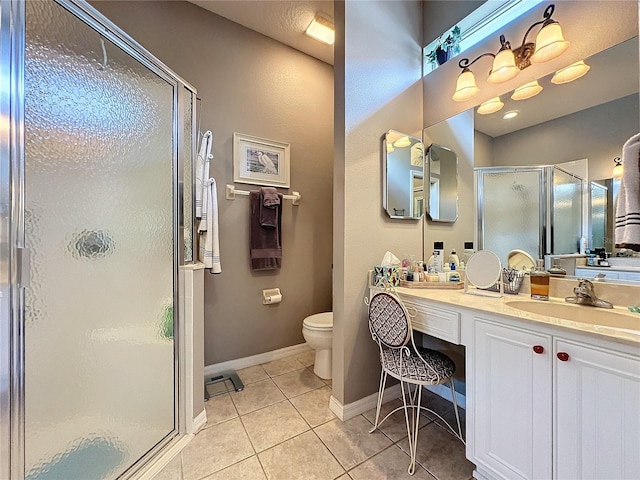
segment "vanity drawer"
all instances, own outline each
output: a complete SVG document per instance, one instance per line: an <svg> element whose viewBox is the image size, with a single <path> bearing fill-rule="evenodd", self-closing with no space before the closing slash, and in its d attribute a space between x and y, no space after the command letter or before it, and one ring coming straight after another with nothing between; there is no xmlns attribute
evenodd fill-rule
<svg viewBox="0 0 640 480"><path fill-rule="evenodd" d="M434 337L456 344L461 344L461 319L460 312L430 305L425 305L407 301L403 301L413 315L413 309L417 310L416 316L411 318L412 327L416 330Z"/></svg>

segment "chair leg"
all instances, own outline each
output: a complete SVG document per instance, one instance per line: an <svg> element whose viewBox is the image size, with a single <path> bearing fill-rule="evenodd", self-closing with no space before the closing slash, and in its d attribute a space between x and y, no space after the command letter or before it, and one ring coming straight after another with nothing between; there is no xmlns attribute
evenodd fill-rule
<svg viewBox="0 0 640 480"><path fill-rule="evenodd" d="M459 414L455 390L453 378L450 378L450 382L452 395L453 404L455 412L458 430L458 435L460 440L464 443L464 439L463 439Z"/></svg>
<svg viewBox="0 0 640 480"><path fill-rule="evenodd" d="M415 411L411 418L412 429L409 433L410 463L408 469L408 474L412 476L415 472L417 451L417 446L419 430L421 397L422 395L422 387L416 384L414 394L414 403L413 407ZM417 402L415 398L416 390L417 392Z"/></svg>
<svg viewBox="0 0 640 480"><path fill-rule="evenodd" d="M368 433L373 433L378 427L379 418L381 407L384 392L386 383L386 377L387 375L385 370L383 369L381 372L379 388L376 411L375 422L373 428Z"/></svg>

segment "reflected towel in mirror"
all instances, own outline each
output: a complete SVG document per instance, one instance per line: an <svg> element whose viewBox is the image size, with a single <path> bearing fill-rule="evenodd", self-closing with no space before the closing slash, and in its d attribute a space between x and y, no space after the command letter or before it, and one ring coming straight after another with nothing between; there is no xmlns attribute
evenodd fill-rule
<svg viewBox="0 0 640 480"><path fill-rule="evenodd" d="M624 248L640 251L640 132L629 139L624 145L622 151L622 158L623 172L617 201L616 212L615 237L615 247Z"/></svg>

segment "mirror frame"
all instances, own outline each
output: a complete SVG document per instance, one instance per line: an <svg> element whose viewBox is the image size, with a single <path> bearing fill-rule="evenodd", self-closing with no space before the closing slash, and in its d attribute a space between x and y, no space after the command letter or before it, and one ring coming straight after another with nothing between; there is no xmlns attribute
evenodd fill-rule
<svg viewBox="0 0 640 480"><path fill-rule="evenodd" d="M434 146L452 153L455 158L455 216L452 218L441 219L443 218L434 218L431 213L431 195L426 195L427 200L425 213L429 216L429 220L433 222L446 223L455 223L459 215L459 193L458 189L459 177L459 161L457 153L453 150L447 147L434 143L432 143L428 148L425 158L428 160L426 167L428 173L426 176L429 180L429 186L431 181L432 164L431 151Z"/></svg>

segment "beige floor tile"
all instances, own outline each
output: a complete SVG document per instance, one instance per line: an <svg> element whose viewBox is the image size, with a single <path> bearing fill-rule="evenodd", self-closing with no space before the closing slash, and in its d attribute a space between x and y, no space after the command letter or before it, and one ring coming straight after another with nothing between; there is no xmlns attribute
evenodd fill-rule
<svg viewBox="0 0 640 480"><path fill-rule="evenodd" d="M238 370L237 373L242 382L246 385L250 384L269 378L269 376L261 365L254 365L256 366L249 367L242 369Z"/></svg>
<svg viewBox="0 0 640 480"><path fill-rule="evenodd" d="M154 477L154 480L182 480L182 475L181 456L182 455L178 454Z"/></svg>
<svg viewBox="0 0 640 480"><path fill-rule="evenodd" d="M429 424L420 430L417 448L417 460L422 466L439 480L457 480L471 478L475 466L465 458L465 445L434 422ZM405 439L397 444L404 450L408 452L408 441Z"/></svg>
<svg viewBox="0 0 640 480"><path fill-rule="evenodd" d="M315 350L308 350L310 351L295 356L296 359L302 363L305 367L309 367L314 365L315 359Z"/></svg>
<svg viewBox="0 0 640 480"><path fill-rule="evenodd" d="M239 414L242 415L279 402L285 399L285 397L280 390L271 379L266 379L249 385L242 392L231 392L231 398Z"/></svg>
<svg viewBox="0 0 640 480"><path fill-rule="evenodd" d="M292 356L272 361L261 365L270 377L278 376L296 370L306 367L302 363Z"/></svg>
<svg viewBox="0 0 640 480"><path fill-rule="evenodd" d="M340 476L337 480L352 480L352 477L347 473L343 474L345 475Z"/></svg>
<svg viewBox="0 0 640 480"><path fill-rule="evenodd" d="M343 466L347 470L369 458L381 451L393 443L380 431L369 434L370 424L361 414L349 420L344 423L338 419L324 424L316 428L315 431L322 441Z"/></svg>
<svg viewBox="0 0 640 480"><path fill-rule="evenodd" d="M450 425L453 429L457 431L457 424L453 404L454 403L426 390L423 393L422 405L433 410L444 418ZM458 410L463 435L464 435L466 426L466 413L464 409L460 408ZM425 412L425 415L429 418L434 420L443 427L444 425L442 421L430 412Z"/></svg>
<svg viewBox="0 0 640 480"><path fill-rule="evenodd" d="M255 455L235 464L208 477L204 480L267 480L260 463Z"/></svg>
<svg viewBox="0 0 640 480"><path fill-rule="evenodd" d="M407 436L407 430L404 409L402 408L387 418L380 428L384 434L388 436L394 443ZM391 411L396 408L404 406L401 399L396 399L382 405L379 419L382 420ZM373 408L362 415L373 425L375 421L376 408ZM420 424L421 428L432 420L421 415Z"/></svg>
<svg viewBox="0 0 640 480"><path fill-rule="evenodd" d="M419 465L417 465L413 477L407 473L410 460L409 456L396 445L393 445L353 469L349 473L353 480L383 480L392 479L397 480L401 479L432 480L437 480Z"/></svg>
<svg viewBox="0 0 640 480"><path fill-rule="evenodd" d="M270 480L332 480L344 474L344 470L313 432L309 431L258 454L259 459L267 475Z"/></svg>
<svg viewBox="0 0 640 480"><path fill-rule="evenodd" d="M256 451L260 452L291 438L309 429L309 426L292 405L286 400L242 416L242 421L252 443Z"/></svg>
<svg viewBox="0 0 640 480"><path fill-rule="evenodd" d="M331 395L331 389L325 385L324 387L314 390L290 399L290 401L311 427L315 427L327 422L335 418L335 416L329 408L329 403Z"/></svg>
<svg viewBox="0 0 640 480"><path fill-rule="evenodd" d="M315 389L325 386L324 382L310 370L303 367L302 369L294 371L272 378L273 381L288 398L291 398Z"/></svg>
<svg viewBox="0 0 640 480"><path fill-rule="evenodd" d="M225 393L225 394L213 397L204 402L207 418L207 422L205 428L218 424L236 417L239 416L232 401L229 393Z"/></svg>
<svg viewBox="0 0 640 480"><path fill-rule="evenodd" d="M182 452L183 480L196 480L234 464L253 455L254 450L239 419L233 419L226 422L201 430Z"/></svg>

